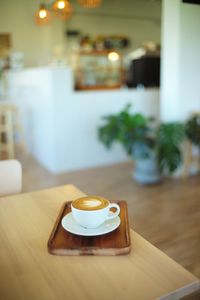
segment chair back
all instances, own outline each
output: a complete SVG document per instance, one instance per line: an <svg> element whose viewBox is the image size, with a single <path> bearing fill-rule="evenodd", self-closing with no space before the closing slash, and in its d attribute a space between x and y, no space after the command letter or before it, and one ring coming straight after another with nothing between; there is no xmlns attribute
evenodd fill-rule
<svg viewBox="0 0 200 300"><path fill-rule="evenodd" d="M1 104L0 107L0 159L13 159L14 157L14 140L13 121L13 108L10 106Z"/></svg>
<svg viewBox="0 0 200 300"><path fill-rule="evenodd" d="M22 188L22 168L20 162L16 160L2 160L4 161L0 161L0 196L8 195L13 194L20 193Z"/></svg>

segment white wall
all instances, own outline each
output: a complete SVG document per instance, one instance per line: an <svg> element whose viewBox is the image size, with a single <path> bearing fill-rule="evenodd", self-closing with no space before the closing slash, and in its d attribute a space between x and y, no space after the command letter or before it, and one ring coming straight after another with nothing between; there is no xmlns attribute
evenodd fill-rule
<svg viewBox="0 0 200 300"><path fill-rule="evenodd" d="M161 118L168 121L172 120L176 120L179 109L179 77L180 59L179 61L180 51L180 5L179 1L173 0L163 1L162 12L162 49L161 72Z"/></svg>
<svg viewBox="0 0 200 300"><path fill-rule="evenodd" d="M200 5L193 5L181 4L181 13L180 28L181 28L180 43L180 99L181 117L184 118L189 116L192 112L196 111L200 111Z"/></svg>
<svg viewBox="0 0 200 300"><path fill-rule="evenodd" d="M53 142L55 139L55 130L54 107L52 107L53 95L52 79L51 72L47 69L41 69L29 69L22 71L11 71L7 74L8 78L9 92L9 99L18 107L21 125L23 129L23 138L26 146L26 150L29 152L40 161L45 161L45 165L53 165L55 160L55 143Z"/></svg>
<svg viewBox="0 0 200 300"><path fill-rule="evenodd" d="M103 5L99 8L94 10L82 9L75 4L74 13L70 21L53 20L52 24L43 27L35 25L33 16L35 11L39 8L40 0L0 0L0 32L8 32L12 34L13 47L13 51L25 52L25 60L26 66L30 66L43 65L47 64L52 57L55 48L59 47L67 50L67 40L65 34L66 29L80 29L83 33L95 35L100 34L124 34L130 36L133 42L133 48L139 45L145 40L151 40L160 41L160 3L156 1L128 0L120 1L122 0L103 1ZM93 13L122 14L130 15L130 18L124 19L102 16L93 17ZM76 0L72 1L76 4ZM90 14L84 16L85 13Z"/></svg>
<svg viewBox="0 0 200 300"><path fill-rule="evenodd" d="M32 0L0 0L0 32L11 33L12 43L12 51L19 52L23 52L25 55L25 62L26 66L43 65L47 64L52 56L53 50L56 46L64 45L64 25L63 21L58 20L54 20L51 25L43 26L37 26L34 22L34 12L39 8L40 1Z"/></svg>
<svg viewBox="0 0 200 300"><path fill-rule="evenodd" d="M98 35L124 35L130 38L131 42L131 48L134 49L141 45L145 41L153 40L160 44L160 28L161 6L161 2L155 1L122 0L106 1L104 0L102 5L99 8L92 11L87 9L81 9L77 4L75 7L75 11L74 15L66 24L66 29L75 29L80 30L83 34L88 34L94 37Z"/></svg>
<svg viewBox="0 0 200 300"><path fill-rule="evenodd" d="M161 118L164 120L182 120L188 117L192 112L196 110L200 111L200 36L199 32L200 24L200 5L185 4L180 1L182 0L164 0L163 4L162 19L162 57L161 80Z"/></svg>

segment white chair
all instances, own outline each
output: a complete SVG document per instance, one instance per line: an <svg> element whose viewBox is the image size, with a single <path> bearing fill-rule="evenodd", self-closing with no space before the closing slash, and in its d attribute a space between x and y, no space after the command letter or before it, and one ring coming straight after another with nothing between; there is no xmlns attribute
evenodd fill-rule
<svg viewBox="0 0 200 300"><path fill-rule="evenodd" d="M20 193L22 188L22 168L20 162L16 160L2 160L4 161L0 161L0 196L8 195L13 194Z"/></svg>

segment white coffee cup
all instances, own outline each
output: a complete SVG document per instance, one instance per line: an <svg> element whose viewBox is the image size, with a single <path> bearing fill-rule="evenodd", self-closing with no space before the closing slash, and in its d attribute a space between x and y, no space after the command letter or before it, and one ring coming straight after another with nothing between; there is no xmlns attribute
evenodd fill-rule
<svg viewBox="0 0 200 300"><path fill-rule="evenodd" d="M118 204L114 203L110 203L107 199L97 196L86 196L88 197L84 197L74 200L71 205L72 213L73 217L78 224L83 227L88 228L96 228L101 225L107 220L113 219L114 218L119 215L120 211L120 208ZM116 208L116 212L114 212L114 213L109 210L112 208Z"/></svg>

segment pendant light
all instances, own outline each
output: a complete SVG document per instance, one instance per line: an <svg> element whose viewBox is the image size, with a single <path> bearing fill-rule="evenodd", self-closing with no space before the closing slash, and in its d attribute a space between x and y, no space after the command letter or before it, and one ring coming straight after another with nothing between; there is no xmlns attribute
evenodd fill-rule
<svg viewBox="0 0 200 300"><path fill-rule="evenodd" d="M46 8L45 4L41 4L39 9L40 10L36 11L35 16L35 21L37 25L43 25L48 24L51 20L51 16L50 11Z"/></svg>
<svg viewBox="0 0 200 300"><path fill-rule="evenodd" d="M69 0L57 0L52 3L53 2L49 2L45 4L41 4L39 9L35 14L35 21L37 25L43 25L47 24L51 21L52 11L56 17L62 20L64 20L68 19L72 16L73 10L72 4L71 4ZM103 0L77 0L79 4L83 7L88 8L95 8L101 5L102 1Z"/></svg>
<svg viewBox="0 0 200 300"><path fill-rule="evenodd" d="M52 8L56 16L61 19L65 20L71 17L73 11L71 3L67 0L56 0L53 4Z"/></svg>
<svg viewBox="0 0 200 300"><path fill-rule="evenodd" d="M95 8L101 5L102 1L103 0L78 0L78 2L82 7L89 8Z"/></svg>

